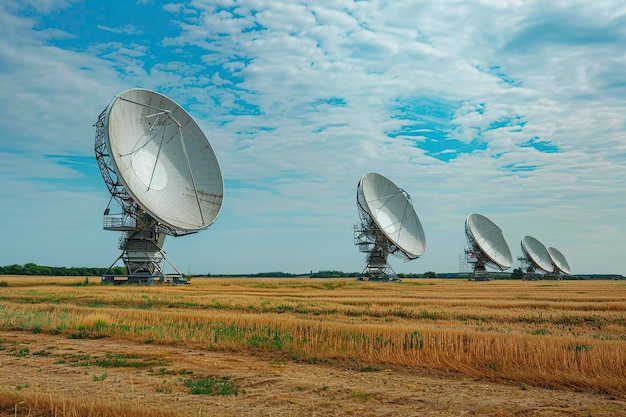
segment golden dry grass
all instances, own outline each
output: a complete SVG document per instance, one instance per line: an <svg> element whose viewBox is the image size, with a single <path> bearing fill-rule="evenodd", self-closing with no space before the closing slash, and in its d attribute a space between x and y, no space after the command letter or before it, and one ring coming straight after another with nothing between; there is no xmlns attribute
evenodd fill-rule
<svg viewBox="0 0 626 417"><path fill-rule="evenodd" d="M362 282L346 279L206 279L195 278L190 286L160 286L144 287L100 286L98 278L89 278L89 286L79 286L85 277L0 277L7 285L0 289L0 329L57 334L70 338L109 338L162 346L178 346L215 351L239 351L308 363L338 364L365 367L397 367L458 373L475 378L541 387L599 392L620 396L626 395L626 284L622 281L507 281L473 282L458 280L406 280L401 283Z"/></svg>
<svg viewBox="0 0 626 417"><path fill-rule="evenodd" d="M39 392L22 392L0 387L0 416L51 416L74 417L94 416L103 417L175 417L176 413L169 411L163 411L153 405L145 404L139 407L119 406L113 401L104 402L96 398L77 396L62 396L46 394Z"/></svg>

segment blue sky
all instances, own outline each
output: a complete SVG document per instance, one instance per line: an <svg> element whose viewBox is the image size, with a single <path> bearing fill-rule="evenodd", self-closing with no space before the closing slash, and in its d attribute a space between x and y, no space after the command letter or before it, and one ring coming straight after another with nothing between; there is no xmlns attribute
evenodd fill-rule
<svg viewBox="0 0 626 417"><path fill-rule="evenodd" d="M114 95L137 86L159 91L182 105L205 131L221 164L226 196L220 216L210 228L194 235L166 239L164 250L183 273L248 273L274 271L297 273L330 269L360 272L366 263L354 243L353 224L357 221L356 186L364 172L379 172L410 194L428 242L424 256L410 262L389 258L397 272L455 272L465 245L464 220L471 212L486 215L501 228L515 258L521 256L520 239L528 234L564 253L574 273L625 273L626 221L626 7L621 2L465 1L322 1L303 3L283 0L158 2L149 1L4 0L0 5L0 180L2 186L0 264L27 263L60 266L107 266L118 257L118 233L102 230L102 214L110 198L94 158L95 121Z"/></svg>

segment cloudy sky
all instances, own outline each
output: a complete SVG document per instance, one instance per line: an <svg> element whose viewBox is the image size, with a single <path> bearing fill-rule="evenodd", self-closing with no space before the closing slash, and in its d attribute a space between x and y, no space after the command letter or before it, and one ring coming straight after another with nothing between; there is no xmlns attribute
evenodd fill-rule
<svg viewBox="0 0 626 417"><path fill-rule="evenodd" d="M103 214L110 197L94 158L95 121L115 95L133 86L159 91L183 106L205 131L219 160L224 179L225 197L220 216L209 229L189 236L166 238L164 250L182 273L248 273L278 271L297 273L323 270L362 271L366 261L354 243L353 225L358 219L355 190L362 175L371 171L384 175L409 194L424 229L427 247L423 257L409 262L389 258L397 273L459 272L459 256L465 248L464 221L471 212L485 215L500 227L515 259L521 255L520 241L527 234L563 252L574 273L626 273L626 6L620 1L449 0L445 1L391 0L387 1L321 0L308 3L289 0L196 0L173 3L153 1L4 0L0 4L0 226L0 263L108 267L118 256L119 233L102 230Z"/></svg>

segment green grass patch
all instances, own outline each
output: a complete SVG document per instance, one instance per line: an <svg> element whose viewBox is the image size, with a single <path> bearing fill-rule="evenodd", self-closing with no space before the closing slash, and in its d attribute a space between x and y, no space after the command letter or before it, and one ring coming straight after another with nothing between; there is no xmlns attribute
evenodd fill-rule
<svg viewBox="0 0 626 417"><path fill-rule="evenodd" d="M107 353L104 358L94 360L93 365L107 368L114 367L141 368L148 368L154 366L163 366L168 364L163 358L143 358L138 355L128 354L113 354Z"/></svg>
<svg viewBox="0 0 626 417"><path fill-rule="evenodd" d="M93 376L93 380L96 381L104 381L107 377L107 372L103 372L100 376L96 375Z"/></svg>
<svg viewBox="0 0 626 417"><path fill-rule="evenodd" d="M272 348L278 350L284 349L289 342L293 341L293 337L286 331L279 328L273 328L269 326L266 326L259 329L258 333L252 335L247 338L248 345L255 348Z"/></svg>
<svg viewBox="0 0 626 417"><path fill-rule="evenodd" d="M231 377L227 376L222 378L212 377L201 378L194 380L190 379L185 381L183 385L189 389L190 394L197 395L231 395L238 396L238 389L231 380Z"/></svg>
<svg viewBox="0 0 626 417"><path fill-rule="evenodd" d="M312 356L302 357L296 354L291 354L291 358L293 361L311 364L318 364L323 363L327 364L331 361L327 358L320 358Z"/></svg>
<svg viewBox="0 0 626 417"><path fill-rule="evenodd" d="M30 350L27 348L23 348L14 353L13 354L12 356L19 357L25 357L29 355L30 354Z"/></svg>
<svg viewBox="0 0 626 417"><path fill-rule="evenodd" d="M421 350L424 345L424 341L423 336L420 331L415 331L407 335L405 343L405 348L408 350Z"/></svg>
<svg viewBox="0 0 626 417"><path fill-rule="evenodd" d="M361 372L380 372L383 368L380 366L372 364L366 364L368 365L361 366L358 370Z"/></svg>
<svg viewBox="0 0 626 417"><path fill-rule="evenodd" d="M67 354L54 363L59 364L67 363L73 366L97 366L103 368L135 368L140 369L151 368L155 366L163 367L169 364L165 359L156 357L143 357L134 354L114 353L108 353L103 357L93 357L88 354Z"/></svg>

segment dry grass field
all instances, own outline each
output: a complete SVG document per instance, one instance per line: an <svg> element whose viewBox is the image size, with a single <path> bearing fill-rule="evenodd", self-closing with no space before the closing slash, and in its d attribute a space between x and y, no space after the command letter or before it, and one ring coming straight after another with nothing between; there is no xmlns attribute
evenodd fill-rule
<svg viewBox="0 0 626 417"><path fill-rule="evenodd" d="M505 281L473 282L460 280L408 279L400 283L363 282L350 279L296 279L194 278L190 286L102 286L97 277L32 277L0 276L0 416L286 416L311 415L404 416L626 416L626 281Z"/></svg>

